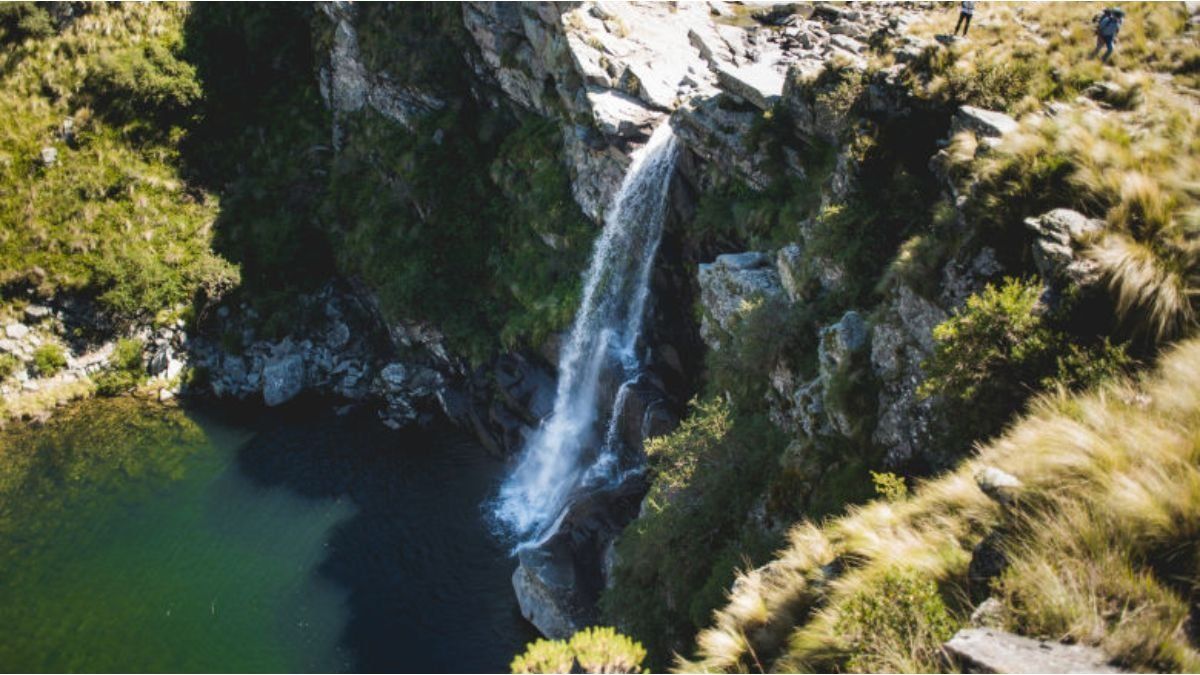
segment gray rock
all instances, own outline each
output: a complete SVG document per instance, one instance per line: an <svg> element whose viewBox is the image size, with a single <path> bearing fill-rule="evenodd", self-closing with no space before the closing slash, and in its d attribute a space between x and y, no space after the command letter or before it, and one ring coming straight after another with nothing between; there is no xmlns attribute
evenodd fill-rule
<svg viewBox="0 0 1200 675"><path fill-rule="evenodd" d="M563 639L568 638L583 627L575 621L571 611L559 602L561 594L551 589L536 575L532 573L522 564L518 566L513 575L512 582L522 616L532 624L545 636L552 639Z"/></svg>
<svg viewBox="0 0 1200 675"><path fill-rule="evenodd" d="M978 136L998 138L1016 129L1019 125L1013 118L1003 113L967 105L960 107L952 121L951 134L964 130L974 131Z"/></svg>
<svg viewBox="0 0 1200 675"><path fill-rule="evenodd" d="M39 305L29 305L25 308L24 313L25 319L31 323L36 323L41 321L50 316L51 312L50 308Z"/></svg>
<svg viewBox="0 0 1200 675"><path fill-rule="evenodd" d="M977 485L988 497L1001 504L1006 505L1013 503L1017 497L1022 485L1018 478L998 468L991 466L985 466L979 471L974 476Z"/></svg>
<svg viewBox="0 0 1200 675"><path fill-rule="evenodd" d="M39 155L42 164L47 167L55 165L58 159L58 150L52 146L42 147Z"/></svg>
<svg viewBox="0 0 1200 675"><path fill-rule="evenodd" d="M953 656L962 661L968 672L991 673L1118 673L1122 671L1110 665L1108 657L1099 649L1082 645L1069 645L1024 637L991 628L972 628L959 631L944 647Z"/></svg>
<svg viewBox="0 0 1200 675"><path fill-rule="evenodd" d="M391 363L384 367L380 372L380 377L386 388L391 391L400 391L404 390L408 377L407 369L403 363Z"/></svg>
<svg viewBox="0 0 1200 675"><path fill-rule="evenodd" d="M30 332L29 327L21 323L10 323L5 328L5 333L8 338L16 340L20 340L26 337Z"/></svg>
<svg viewBox="0 0 1200 675"><path fill-rule="evenodd" d="M783 288L792 302L796 302L802 299L803 293L802 283L804 279L802 270L803 250L798 243L793 243L783 247L777 252L776 265Z"/></svg>
<svg viewBox="0 0 1200 675"><path fill-rule="evenodd" d="M329 347L333 349L339 349L345 346L349 342L351 335L349 327L343 321L335 321L326 334L326 341Z"/></svg>
<svg viewBox="0 0 1200 675"><path fill-rule="evenodd" d="M1044 279L1079 287L1092 286L1100 280L1099 268L1095 262L1084 255L1084 250L1089 243L1104 230L1104 224L1101 220L1091 219L1073 210L1059 208L1033 218L1025 219L1025 225L1038 235L1032 246L1035 264Z"/></svg>
<svg viewBox="0 0 1200 675"><path fill-rule="evenodd" d="M301 355L292 353L269 361L262 370L262 390L264 403L269 406L279 405L293 398L302 391L304 384L304 364Z"/></svg>
<svg viewBox="0 0 1200 675"><path fill-rule="evenodd" d="M757 252L721 255L712 263L700 265L698 276L704 315L701 324L701 336L712 349L720 349L721 335L731 331L744 312L748 303L758 299L783 297L784 293L777 271L766 254Z"/></svg>
<svg viewBox="0 0 1200 675"><path fill-rule="evenodd" d="M969 625L973 628L998 628L1002 625L1004 614L1004 607L1000 600L994 597L988 597L975 608L972 612L969 619Z"/></svg>
<svg viewBox="0 0 1200 675"><path fill-rule="evenodd" d="M646 135L648 129L661 117L662 113L647 107L636 98L615 90L592 87L588 89L587 98L592 110L593 119L601 132L609 136L615 136L623 138Z"/></svg>
<svg viewBox="0 0 1200 675"><path fill-rule="evenodd" d="M770 110L782 95L786 77L785 71L769 63L760 62L745 66L722 65L717 71L718 82L723 89L738 98L746 101L762 110Z"/></svg>

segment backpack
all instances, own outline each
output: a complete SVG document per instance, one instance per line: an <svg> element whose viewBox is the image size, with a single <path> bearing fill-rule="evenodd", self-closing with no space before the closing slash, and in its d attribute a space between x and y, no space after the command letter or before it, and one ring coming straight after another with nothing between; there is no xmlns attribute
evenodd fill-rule
<svg viewBox="0 0 1200 675"><path fill-rule="evenodd" d="M1105 13L1099 20L1097 30L1098 34L1103 37L1113 37L1118 33L1121 26L1121 19L1113 14Z"/></svg>

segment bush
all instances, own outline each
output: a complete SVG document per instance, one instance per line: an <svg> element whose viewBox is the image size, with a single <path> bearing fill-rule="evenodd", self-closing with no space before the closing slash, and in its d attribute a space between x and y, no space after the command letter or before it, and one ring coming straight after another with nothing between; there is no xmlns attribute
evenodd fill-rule
<svg viewBox="0 0 1200 675"><path fill-rule="evenodd" d="M1079 343L1066 333L1055 328L1040 303L1041 285L1036 279L1022 280L1007 278L1001 286L989 284L982 293L970 296L965 306L933 330L935 353L922 365L926 378L917 391L921 397L939 396L943 399L942 416L947 428L946 442L952 455L962 451L969 441L993 435L1037 390L1059 386L1074 390L1123 372L1131 363L1123 346L1114 346L1105 339Z"/></svg>
<svg viewBox="0 0 1200 675"><path fill-rule="evenodd" d="M649 647L651 667L661 669L672 652L683 649L697 629L707 624L713 610L720 605L738 569L765 559L779 542L776 535L763 531L748 516L777 470L786 438L762 415L737 415L723 396L693 402L691 413L672 434L647 441L647 450L653 480L642 514L625 529L616 546L617 558L612 585L601 598L602 613Z"/></svg>
<svg viewBox="0 0 1200 675"><path fill-rule="evenodd" d="M146 376L143 360L143 344L141 340L135 339L121 339L117 344L107 366L95 379L98 393L111 396L126 392L140 384Z"/></svg>
<svg viewBox="0 0 1200 675"><path fill-rule="evenodd" d="M51 35L55 29L49 13L35 2L11 2L9 3L0 3L0 45L19 42L29 38L42 38Z"/></svg>
<svg viewBox="0 0 1200 675"><path fill-rule="evenodd" d="M201 97L202 91L193 66L177 57L169 46L157 41L148 41L141 44L102 54L96 67L84 83L98 109L118 123L144 122L149 118L155 126L181 123Z"/></svg>
<svg viewBox="0 0 1200 675"><path fill-rule="evenodd" d="M576 633L567 641L542 639L528 645L526 652L514 658L510 668L513 673L564 673L571 672L594 673L639 673L646 652L642 645L610 627L589 627Z"/></svg>
<svg viewBox="0 0 1200 675"><path fill-rule="evenodd" d="M890 568L876 581L866 583L855 591L841 604L836 630L845 637L849 657L846 664L852 672L936 672L941 670L941 645L955 633L959 624L951 617L934 581L913 570Z"/></svg>
<svg viewBox="0 0 1200 675"><path fill-rule="evenodd" d="M5 353L0 355L0 382L6 380L15 373L21 364L20 360L14 355Z"/></svg>
<svg viewBox="0 0 1200 675"><path fill-rule="evenodd" d="M907 485L903 477L890 472L879 473L872 470L870 473L873 485L878 496L888 501L900 501L907 497L908 493Z"/></svg>
<svg viewBox="0 0 1200 675"><path fill-rule="evenodd" d="M50 377L61 371L67 364L66 354L62 347L56 343L46 342L37 348L33 355L35 372L42 377Z"/></svg>

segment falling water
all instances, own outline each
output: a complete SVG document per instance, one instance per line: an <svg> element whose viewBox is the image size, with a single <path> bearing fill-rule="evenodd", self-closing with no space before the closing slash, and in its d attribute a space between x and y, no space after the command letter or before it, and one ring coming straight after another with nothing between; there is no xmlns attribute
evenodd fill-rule
<svg viewBox="0 0 1200 675"><path fill-rule="evenodd" d="M658 126L647 144L637 152L606 215L603 231L596 243L585 279L582 301L558 364L559 377L553 413L530 439L515 469L503 484L494 505L496 521L522 546L538 542L554 531L578 489L616 480L619 461L611 440L616 436L616 412L626 396L629 381L641 363L636 351L649 289L649 278L661 236L670 179L677 156L675 138L668 122ZM612 401L600 401L604 369L617 368L625 381ZM604 435L598 427L608 421Z"/></svg>

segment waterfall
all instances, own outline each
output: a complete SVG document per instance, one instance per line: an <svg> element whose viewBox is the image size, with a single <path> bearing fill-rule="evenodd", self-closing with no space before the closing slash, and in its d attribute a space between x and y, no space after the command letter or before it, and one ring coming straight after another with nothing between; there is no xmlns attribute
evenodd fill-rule
<svg viewBox="0 0 1200 675"><path fill-rule="evenodd" d="M516 465L493 503L494 516L501 528L518 542L518 548L534 544L553 533L577 491L618 480L620 461L613 443L618 407L625 398L628 383L642 363L636 352L649 290L649 279L662 233L669 185L677 154L675 138L668 122L659 125L646 145L637 151L605 217L603 230L595 245L586 275L581 303L558 363L558 384L552 414L531 436ZM605 370L614 368L624 382L612 400L601 400ZM598 428L607 422L605 434Z"/></svg>

